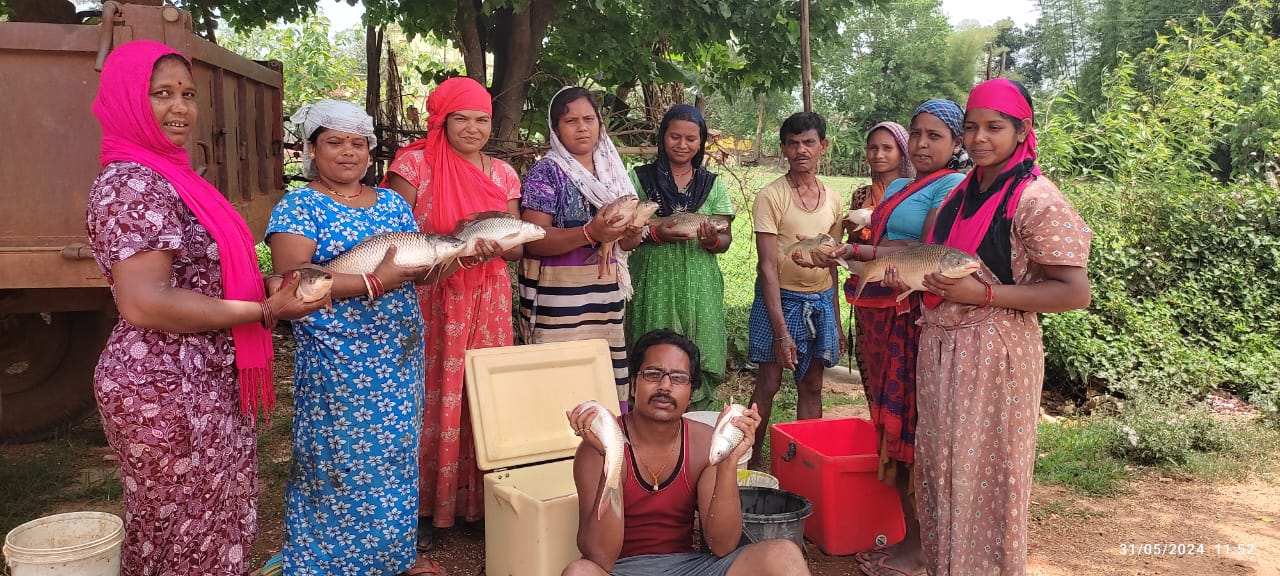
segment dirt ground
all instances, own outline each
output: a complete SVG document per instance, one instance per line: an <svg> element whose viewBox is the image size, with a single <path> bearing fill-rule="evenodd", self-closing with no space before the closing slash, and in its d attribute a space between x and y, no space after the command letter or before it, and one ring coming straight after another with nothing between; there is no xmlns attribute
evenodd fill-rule
<svg viewBox="0 0 1280 576"><path fill-rule="evenodd" d="M1078 497L1063 489L1037 485L1033 490L1030 529L1030 576L1260 575L1280 576L1280 485L1273 477L1232 484L1206 484L1142 474L1122 496L1107 498ZM279 550L283 526L281 469L287 469L291 367L288 362L277 362L277 384L281 405L264 431L260 454L261 498L260 506L261 532L253 557L257 566ZM480 531L459 527L440 531L433 556L454 576L471 576L483 573L484 539ZM75 464L81 482L92 483L115 473L115 464L96 419L88 421L60 442L82 443L89 448ZM859 573L852 557L828 557L810 542L808 550L812 572L818 576L855 576ZM824 396L862 396L856 374L834 368L829 373ZM119 500L109 501L60 500L48 513L78 510L98 510L124 514ZM865 404L842 404L826 409L825 418L868 417ZM0 451L10 463L37 452L38 445L0 446ZM291 342L277 334L277 358L291 358Z"/></svg>

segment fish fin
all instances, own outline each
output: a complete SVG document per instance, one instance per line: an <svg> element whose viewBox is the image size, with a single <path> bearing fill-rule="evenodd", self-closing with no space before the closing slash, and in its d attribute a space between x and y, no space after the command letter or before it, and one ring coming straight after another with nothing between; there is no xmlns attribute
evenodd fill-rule
<svg viewBox="0 0 1280 576"><path fill-rule="evenodd" d="M900 302L907 298L911 293L917 291L913 288L905 291L897 295L896 302Z"/></svg>
<svg viewBox="0 0 1280 576"><path fill-rule="evenodd" d="M844 268L848 270L852 270L851 264L847 260L840 258L836 258L835 260L837 264Z"/></svg>
<svg viewBox="0 0 1280 576"><path fill-rule="evenodd" d="M610 486L607 482L602 491L600 499L597 506L597 520L601 520L606 509L612 510L616 517L622 518L622 491L620 486Z"/></svg>

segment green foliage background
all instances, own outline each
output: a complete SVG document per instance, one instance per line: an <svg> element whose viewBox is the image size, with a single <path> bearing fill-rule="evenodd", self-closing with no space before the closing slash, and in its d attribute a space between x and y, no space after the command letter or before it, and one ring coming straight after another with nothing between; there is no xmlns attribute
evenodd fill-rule
<svg viewBox="0 0 1280 576"><path fill-rule="evenodd" d="M1101 384L1123 394L1180 403L1217 387L1239 393L1276 415L1280 403L1280 205L1275 176L1280 130L1276 86L1280 47L1267 29L1272 16L1270 3L1248 1L1215 21L1204 17L1188 28L1173 24L1154 46L1135 56L1125 56L1102 79L1104 99L1091 107L1072 91L1053 100L1041 129L1041 156L1046 171L1058 181L1095 232L1089 269L1094 301L1089 309L1044 317L1049 379L1081 392L1089 384Z"/></svg>

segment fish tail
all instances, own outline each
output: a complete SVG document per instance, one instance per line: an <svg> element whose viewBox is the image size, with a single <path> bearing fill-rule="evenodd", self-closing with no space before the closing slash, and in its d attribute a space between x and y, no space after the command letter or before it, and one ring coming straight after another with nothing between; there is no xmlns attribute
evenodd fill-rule
<svg viewBox="0 0 1280 576"><path fill-rule="evenodd" d="M865 287L868 281L866 273L866 267L864 263L856 260L845 262L852 274L858 276L858 283L853 298L855 301L859 298Z"/></svg>
<svg viewBox="0 0 1280 576"><path fill-rule="evenodd" d="M611 509L617 518L622 518L622 492L618 477L611 479L607 478L597 508L597 520L602 519L606 508Z"/></svg>

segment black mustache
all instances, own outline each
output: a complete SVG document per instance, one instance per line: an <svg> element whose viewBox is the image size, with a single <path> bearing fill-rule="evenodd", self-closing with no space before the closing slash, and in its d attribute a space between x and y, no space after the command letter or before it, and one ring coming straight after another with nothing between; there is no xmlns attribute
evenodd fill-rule
<svg viewBox="0 0 1280 576"><path fill-rule="evenodd" d="M674 404L675 402L673 398L666 394L656 394L650 398L650 403L661 400L669 402Z"/></svg>

